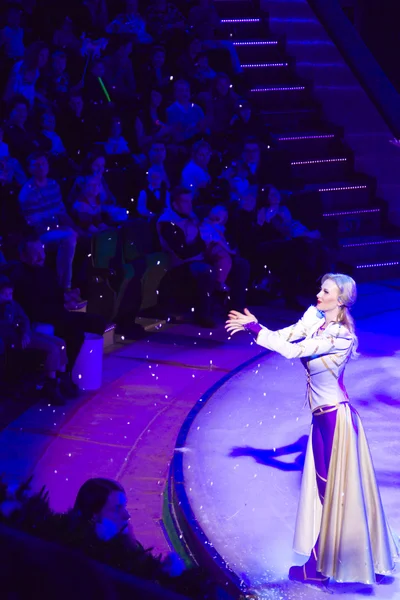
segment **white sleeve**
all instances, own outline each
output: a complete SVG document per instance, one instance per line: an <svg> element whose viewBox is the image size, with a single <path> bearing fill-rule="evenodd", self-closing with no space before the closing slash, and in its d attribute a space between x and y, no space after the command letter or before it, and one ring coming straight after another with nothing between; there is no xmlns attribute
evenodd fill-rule
<svg viewBox="0 0 400 600"><path fill-rule="evenodd" d="M351 348L354 339L350 332L344 327L340 325L331 331L327 331L324 335L320 335L316 338L305 339L300 342L292 343L284 340L279 334L279 332L274 332L264 328L259 332L256 341L259 345L276 352L289 359L321 356L336 353L341 353L346 354Z"/></svg>
<svg viewBox="0 0 400 600"><path fill-rule="evenodd" d="M305 338L307 334L309 328L320 318L320 314L318 310L315 306L310 306L298 322L292 325L274 332L278 337L284 341L289 342L293 342Z"/></svg>

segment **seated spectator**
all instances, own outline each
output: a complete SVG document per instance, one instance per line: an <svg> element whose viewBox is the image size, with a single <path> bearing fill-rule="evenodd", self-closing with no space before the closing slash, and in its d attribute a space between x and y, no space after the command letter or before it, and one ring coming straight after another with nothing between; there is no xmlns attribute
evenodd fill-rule
<svg viewBox="0 0 400 600"><path fill-rule="evenodd" d="M48 179L49 165L47 158L43 153L39 152L30 156L28 162L31 178L23 187L19 195L19 203L22 214L27 224L32 227L45 245L57 248L57 273L60 286L68 293L75 297L77 293L71 289L72 277L72 268L78 236L72 220L67 213L61 194L60 188L55 180Z"/></svg>
<svg viewBox="0 0 400 600"><path fill-rule="evenodd" d="M157 46L153 48L150 61L141 78L143 91L147 91L150 89L158 89L161 91L166 91L166 88L171 85L172 75L166 67L166 50L161 46Z"/></svg>
<svg viewBox="0 0 400 600"><path fill-rule="evenodd" d="M91 234L108 229L108 225L103 221L108 217L102 213L100 194L100 184L99 179L93 176L86 178L78 196L72 207L72 211L75 219L79 227L83 232Z"/></svg>
<svg viewBox="0 0 400 600"><path fill-rule="evenodd" d="M217 289L226 292L230 290L226 283L227 279L232 267L232 256L236 253L230 246L225 237L225 226L228 220L228 210L223 206L215 206L210 211L208 216L202 222L200 226L200 235L206 245L205 257L207 262L212 266L216 277Z"/></svg>
<svg viewBox="0 0 400 600"><path fill-rule="evenodd" d="M152 42L152 38L146 29L146 24L144 20L140 15L138 11L138 0L125 0L125 12L117 16L106 28L107 33L118 34L133 34L135 37L135 41L139 44L148 44Z"/></svg>
<svg viewBox="0 0 400 600"><path fill-rule="evenodd" d="M71 372L85 338L85 332L103 335L106 327L106 321L101 317L94 314L79 312L70 312L70 309L76 308L76 303L72 302L71 298L59 284L56 276L52 269L45 265L46 254L43 244L37 236L26 237L20 246L20 262L10 266L9 275L14 285L16 300L23 308L32 323L47 323L54 326L55 334L65 341L68 363L67 371L62 380L61 389L73 395L76 391L76 386L72 385Z"/></svg>
<svg viewBox="0 0 400 600"><path fill-rule="evenodd" d="M7 23L0 31L0 47L4 45L4 51L7 58L14 60L18 60L23 58L25 53L24 40L24 31L21 25L21 10L18 6L12 5L8 7L7 16Z"/></svg>
<svg viewBox="0 0 400 600"><path fill-rule="evenodd" d="M18 160L10 156L8 144L3 141L4 135L4 130L3 125L0 124L0 152L1 170L0 180L3 176L5 182L11 183L14 179L19 185L23 185L26 182L27 178Z"/></svg>
<svg viewBox="0 0 400 600"><path fill-rule="evenodd" d="M156 166L160 168L163 174L163 180L166 184L167 188L170 188L170 180L167 169L165 165L167 157L167 152L166 147L164 143L159 141L154 141L150 147L148 154L148 162L149 168Z"/></svg>
<svg viewBox="0 0 400 600"><path fill-rule="evenodd" d="M33 128L29 126L28 119L28 114L29 104L25 97L20 96L15 98L11 104L9 119L5 127L4 136L9 148L9 152L12 157L17 159L23 165L29 155L37 151L41 151L46 152L50 150L51 146L51 141L36 132Z"/></svg>
<svg viewBox="0 0 400 600"><path fill-rule="evenodd" d="M238 107L239 101L238 95L233 91L231 82L228 76L223 73L218 73L215 80L213 92L209 106L209 110L211 117L211 133L222 136L225 142L226 133Z"/></svg>
<svg viewBox="0 0 400 600"><path fill-rule="evenodd" d="M41 42L36 42L27 49L23 60L16 63L12 68L6 87L4 98L5 102L10 102L17 96L23 96L28 102L31 108L36 100L45 105L49 104L47 98L36 89L36 85L41 71L47 64L49 54L49 50L45 43Z"/></svg>
<svg viewBox="0 0 400 600"><path fill-rule="evenodd" d="M85 27L84 31L92 33L96 35L104 31L108 22L108 12L106 0L84 0L84 2L80 4L78 11L79 11L75 16L80 25Z"/></svg>
<svg viewBox="0 0 400 600"><path fill-rule="evenodd" d="M169 139L171 135L172 128L166 125L166 115L165 110L162 105L163 100L162 93L157 89L151 89L148 100L140 114L140 119L143 126L144 136L151 141Z"/></svg>
<svg viewBox="0 0 400 600"><path fill-rule="evenodd" d="M140 216L147 217L152 217L156 215L161 215L165 209L170 206L170 197L164 177L164 172L161 166L153 166L148 170L147 179L147 184L146 188L142 189L139 194L138 199L137 211Z"/></svg>
<svg viewBox="0 0 400 600"><path fill-rule="evenodd" d="M112 91L113 97L118 101L125 101L131 99L136 91L136 83L131 56L133 48L132 35L120 35L111 40L106 49L111 53L105 60L105 78Z"/></svg>
<svg viewBox="0 0 400 600"><path fill-rule="evenodd" d="M173 126L180 126L174 131L172 135L174 142L178 143L190 140L196 136L206 131L207 127L203 110L197 105L191 102L190 86L188 82L183 80L179 80L175 82L174 89L175 102L167 108L167 124Z"/></svg>
<svg viewBox="0 0 400 600"><path fill-rule="evenodd" d="M114 116L111 121L110 134L107 141L104 145L104 149L107 155L112 155L131 154L131 152L127 140L123 137L122 132L122 123L120 117Z"/></svg>
<svg viewBox="0 0 400 600"><path fill-rule="evenodd" d="M56 132L56 119L54 114L50 112L45 112L41 118L41 131L44 136L49 139L51 143L51 147L49 151L49 155L55 156L66 155L66 150L63 143L61 138Z"/></svg>
<svg viewBox="0 0 400 600"><path fill-rule="evenodd" d="M84 155L89 147L96 141L100 141L101 133L100 125L95 122L86 106L82 96L80 92L76 91L70 94L68 104L63 113L60 123L60 133L68 153L71 158L77 158Z"/></svg>
<svg viewBox="0 0 400 600"><path fill-rule="evenodd" d="M256 138L249 138L244 142L241 159L233 163L229 174L241 182L241 188L244 189L249 186L255 185L262 186L267 186L269 181L271 181L273 174L267 161L262 158L260 145Z"/></svg>
<svg viewBox="0 0 400 600"><path fill-rule="evenodd" d="M55 50L51 56L51 64L47 71L44 72L39 79L37 87L47 99L58 104L63 103L70 89L70 81L69 76L66 70L67 64L67 56L65 52L61 50Z"/></svg>
<svg viewBox="0 0 400 600"><path fill-rule="evenodd" d="M161 245L164 250L171 258L172 270L167 274L169 289L173 289L181 283L193 290L194 304L194 318L200 326L209 328L216 325L211 317L211 296L217 285L217 278L213 269L206 261L205 256L206 246L200 235L200 224L199 220L192 210L192 195L189 189L179 187L172 192L171 207L166 209L157 222L157 229ZM249 277L249 265L246 261L238 257L234 257L229 280L231 291L231 300L234 305L242 306L245 302L245 295Z"/></svg>
<svg viewBox="0 0 400 600"><path fill-rule="evenodd" d="M68 205L73 206L75 202L81 195L82 189L85 187L87 178L95 177L97 179L99 186L101 209L104 214L107 215L107 221L111 223L117 223L127 220L127 215L126 210L118 206L115 196L113 195L104 178L104 174L106 165L106 157L100 152L88 153L83 169L83 175L78 177L75 181L68 198Z"/></svg>
<svg viewBox="0 0 400 600"><path fill-rule="evenodd" d="M198 0L198 5L192 8L189 13L189 24L193 35L202 40L204 49L214 49L222 48L227 50L230 54L233 69L237 74L242 71L239 59L235 48L231 41L220 40L216 39L216 34L221 27L221 21L214 4L213 0Z"/></svg>
<svg viewBox="0 0 400 600"><path fill-rule="evenodd" d="M21 351L38 350L43 352L45 356L44 368L46 377L42 393L45 399L54 405L65 405L58 384L57 374L65 373L67 360L64 340L57 337L38 333L32 330L30 321L22 308L13 298L13 283L5 276L0 274L0 355L5 355L7 364L7 359ZM35 294L36 290L31 289L30 294Z"/></svg>
<svg viewBox="0 0 400 600"><path fill-rule="evenodd" d="M95 108L97 113L101 116L105 113L99 111L104 107L108 105L113 99L112 94L112 89L106 77L105 62L102 58L97 58L92 60L85 79L82 93L85 103L91 106L91 111Z"/></svg>
<svg viewBox="0 0 400 600"><path fill-rule="evenodd" d="M150 5L147 12L147 20L149 32L155 40L165 39L168 33L170 38L177 30L184 30L186 26L185 19L175 4L166 0L153 0Z"/></svg>
<svg viewBox="0 0 400 600"><path fill-rule="evenodd" d="M191 190L194 198L197 198L199 194L199 190L207 187L211 182L211 177L207 169L212 153L210 145L206 142L201 141L194 144L192 151L192 158L184 168L182 172L181 185L186 188Z"/></svg>
<svg viewBox="0 0 400 600"><path fill-rule="evenodd" d="M178 61L179 70L184 79L189 79L192 77L196 67L199 56L203 51L202 41L198 38L194 36L189 42L185 52L183 53Z"/></svg>
<svg viewBox="0 0 400 600"><path fill-rule="evenodd" d="M53 40L53 44L58 48L66 51L70 51L77 54L79 53L82 45L81 41L74 31L74 26L73 22L69 16L66 16L63 20L59 28L54 31Z"/></svg>
<svg viewBox="0 0 400 600"><path fill-rule="evenodd" d="M211 85L217 76L217 73L213 70L209 64L208 57L207 53L203 52L198 54L194 72L192 76L194 80L198 83L200 92L208 91L211 89Z"/></svg>
<svg viewBox="0 0 400 600"><path fill-rule="evenodd" d="M230 123L229 136L233 144L238 146L242 144L243 140L249 137L256 138L262 135L264 129L264 138L268 135L265 127L261 120L253 110L250 103L248 101L240 99L238 106L236 107L236 111Z"/></svg>

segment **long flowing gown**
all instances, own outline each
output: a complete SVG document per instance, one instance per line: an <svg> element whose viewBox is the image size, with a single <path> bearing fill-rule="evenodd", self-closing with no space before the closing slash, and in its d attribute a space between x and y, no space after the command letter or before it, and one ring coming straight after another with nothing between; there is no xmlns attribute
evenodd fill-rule
<svg viewBox="0 0 400 600"><path fill-rule="evenodd" d="M399 545L397 537L392 533L385 516L369 448L360 417L349 401L343 381L344 370L352 352L354 337L342 323L331 323L322 332L323 314L312 305L295 325L273 332L263 326L256 339L259 345L279 353L289 359L300 358L306 371L307 381L307 398L311 411L315 414L336 409L336 423L326 484L325 499L321 501L318 489L312 441L312 426L306 453L294 539L294 551L309 557L317 541L319 547L317 569L325 576L333 578L337 581L371 583L375 582L375 574L388 574L393 571L395 559L399 556Z"/></svg>

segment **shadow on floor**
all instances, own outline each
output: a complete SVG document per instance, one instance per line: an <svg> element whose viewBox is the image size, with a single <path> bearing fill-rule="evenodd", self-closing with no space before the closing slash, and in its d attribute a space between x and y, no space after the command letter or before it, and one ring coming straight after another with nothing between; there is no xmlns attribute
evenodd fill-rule
<svg viewBox="0 0 400 600"><path fill-rule="evenodd" d="M231 457L252 457L257 463L279 469L285 471L301 471L304 466L305 457L308 439L308 436L304 435L299 438L296 442L279 448L269 449L260 449L249 447L236 447L232 449L229 455ZM298 454L291 463L289 462L278 460L278 457L287 456L294 454Z"/></svg>

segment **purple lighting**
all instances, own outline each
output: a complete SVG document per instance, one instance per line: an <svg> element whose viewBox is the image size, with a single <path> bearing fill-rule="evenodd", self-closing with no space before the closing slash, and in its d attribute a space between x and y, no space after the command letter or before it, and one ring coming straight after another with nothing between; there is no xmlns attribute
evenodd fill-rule
<svg viewBox="0 0 400 600"><path fill-rule="evenodd" d="M302 161L295 161L291 162L292 167L293 166L300 165L321 164L328 163L343 162L347 161L347 158L334 158L330 159L321 159Z"/></svg>
<svg viewBox="0 0 400 600"><path fill-rule="evenodd" d="M279 67L287 67L289 63L260 63L258 64L245 64L241 65L243 69L244 68L260 68Z"/></svg>
<svg viewBox="0 0 400 600"><path fill-rule="evenodd" d="M347 186L328 188L320 188L319 187L318 192L326 192L339 191L356 190L367 189L367 185L357 185L355 186Z"/></svg>
<svg viewBox="0 0 400 600"><path fill-rule="evenodd" d="M221 23L258 23L262 20L258 18L244 18L242 19L223 19L222 18Z"/></svg>
<svg viewBox="0 0 400 600"><path fill-rule="evenodd" d="M233 45L238 46L248 46L267 45L278 45L278 41L236 41L238 42L233 42Z"/></svg>
<svg viewBox="0 0 400 600"><path fill-rule="evenodd" d="M324 212L323 217L333 217L351 215L366 214L379 213L381 209L378 208L374 209L367 209L351 211L346 211L329 213L325 213Z"/></svg>
<svg viewBox="0 0 400 600"><path fill-rule="evenodd" d="M254 88L249 91L254 92L264 92L283 91L300 91L305 90L305 86L300 86L288 87L284 86L286 87L280 87L260 88Z"/></svg>
<svg viewBox="0 0 400 600"><path fill-rule="evenodd" d="M280 137L279 136L278 141L301 141L305 140L324 139L331 139L335 137L335 134L325 134L323 135L306 135L302 136L284 137Z"/></svg>
<svg viewBox="0 0 400 600"><path fill-rule="evenodd" d="M359 269L372 268L377 267L394 266L398 266L400 263L399 261L395 261L391 262L375 263L361 265L357 265L356 268Z"/></svg>

